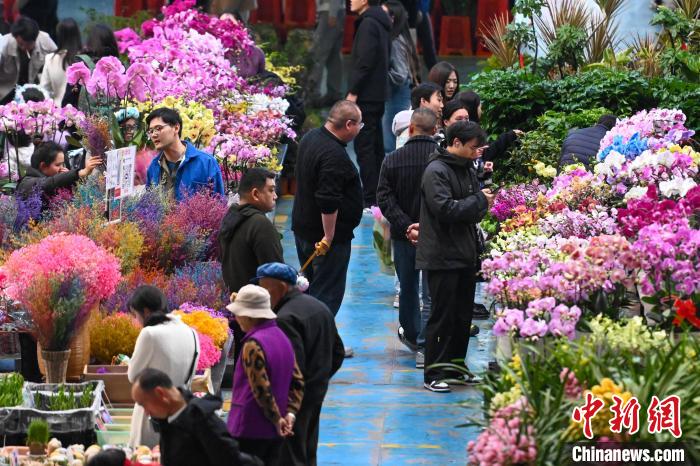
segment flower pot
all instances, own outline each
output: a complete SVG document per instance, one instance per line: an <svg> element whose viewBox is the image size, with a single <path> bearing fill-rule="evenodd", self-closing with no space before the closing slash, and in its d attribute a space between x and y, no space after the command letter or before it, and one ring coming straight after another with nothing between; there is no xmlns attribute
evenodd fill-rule
<svg viewBox="0 0 700 466"><path fill-rule="evenodd" d="M69 359L72 351L69 349L64 351L51 351L41 350L41 362L43 359L46 375L46 379L47 383L65 383Z"/></svg>
<svg viewBox="0 0 700 466"><path fill-rule="evenodd" d="M86 323L73 339L69 348L71 352L66 375L66 379L74 381L79 381L81 377L85 366L89 363L90 351L90 339L88 326ZM46 375L46 369L44 364L42 358L39 358L39 368L41 373ZM37 353L41 354L42 350L41 345L37 344Z"/></svg>
<svg viewBox="0 0 700 466"><path fill-rule="evenodd" d="M38 442L33 442L29 444L29 454L32 456L45 456L46 454L46 445L42 443Z"/></svg>

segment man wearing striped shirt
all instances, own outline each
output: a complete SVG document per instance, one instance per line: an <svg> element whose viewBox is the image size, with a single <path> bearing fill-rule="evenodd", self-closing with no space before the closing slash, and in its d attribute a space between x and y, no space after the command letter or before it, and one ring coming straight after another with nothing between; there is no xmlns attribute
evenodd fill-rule
<svg viewBox="0 0 700 466"><path fill-rule="evenodd" d="M383 162L380 173L377 194L377 198L380 209L390 224L395 266L400 285L399 304L399 338L409 349L416 352L416 367L423 368L424 328L430 313L430 300L426 279L423 280L423 311L421 311L419 291L420 273L415 267L416 249L409 237L409 232L417 227L420 214L420 183L430 155L435 152L438 146L433 138L438 124L438 117L434 112L426 108L418 108L412 113L409 129L410 138L405 145L387 156Z"/></svg>

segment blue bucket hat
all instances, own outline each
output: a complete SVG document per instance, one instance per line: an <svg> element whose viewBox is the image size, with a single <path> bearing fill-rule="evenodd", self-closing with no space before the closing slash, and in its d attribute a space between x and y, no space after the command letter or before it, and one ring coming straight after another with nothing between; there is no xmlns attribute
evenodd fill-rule
<svg viewBox="0 0 700 466"><path fill-rule="evenodd" d="M256 277L249 281L253 284L258 284L261 278L272 278L289 283L295 287L297 284L298 274L295 268L287 264L276 262L272 262L261 265L257 268Z"/></svg>

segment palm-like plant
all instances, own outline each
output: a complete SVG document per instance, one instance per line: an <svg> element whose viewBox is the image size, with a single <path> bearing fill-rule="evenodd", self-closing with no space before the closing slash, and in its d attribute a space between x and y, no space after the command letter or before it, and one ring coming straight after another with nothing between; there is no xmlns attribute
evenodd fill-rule
<svg viewBox="0 0 700 466"><path fill-rule="evenodd" d="M547 17L540 16L535 18L536 23L541 35L543 41L548 48L557 38L557 29L565 25L569 25L575 27L587 30L591 20L591 15L585 3L577 0L564 0L560 1L552 0L547 0L546 9L548 13Z"/></svg>
<svg viewBox="0 0 700 466"><path fill-rule="evenodd" d="M634 68L638 70L648 77L656 77L662 75L662 70L660 64L663 51L663 47L660 43L657 37L653 37L649 35L643 36L638 35L629 45L634 58L632 62Z"/></svg>
<svg viewBox="0 0 700 466"><path fill-rule="evenodd" d="M483 37L484 44L498 62L500 67L507 68L518 62L518 52L515 45L506 40L506 36L508 31L509 18L504 14L492 18L494 19L480 31Z"/></svg>
<svg viewBox="0 0 700 466"><path fill-rule="evenodd" d="M700 19L700 0L674 0L676 7L680 9L688 19Z"/></svg>

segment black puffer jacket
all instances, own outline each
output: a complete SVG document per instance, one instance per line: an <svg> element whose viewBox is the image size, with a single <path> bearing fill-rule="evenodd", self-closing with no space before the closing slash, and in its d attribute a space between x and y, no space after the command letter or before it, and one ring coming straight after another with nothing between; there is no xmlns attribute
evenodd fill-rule
<svg viewBox="0 0 700 466"><path fill-rule="evenodd" d="M288 337L295 351L296 359L305 381L305 389L303 403L314 403L323 400L327 390L330 378L338 371L344 360L344 345L338 333L333 314L324 303L313 297L296 290L292 290L280 300L274 310L277 315L277 323L280 328Z"/></svg>
<svg viewBox="0 0 700 466"><path fill-rule="evenodd" d="M487 199L481 191L472 160L455 157L444 149L440 149L431 156L422 179L421 190L420 231L417 249L416 269L425 270L446 270L478 266L479 249L476 226L486 215L488 208Z"/></svg>
<svg viewBox="0 0 700 466"><path fill-rule="evenodd" d="M359 102L384 102L389 94L389 83L388 78L389 62L391 54L391 41L390 36L391 20L384 10L378 6L371 7L356 20L355 25L356 30L351 55L351 71L348 81L348 92L357 95Z"/></svg>
<svg viewBox="0 0 700 466"><path fill-rule="evenodd" d="M608 130L604 125L599 124L592 127L578 129L570 131L563 143L559 166L562 167L573 164L582 163L588 168L591 162L597 154L600 146L600 142Z"/></svg>
<svg viewBox="0 0 700 466"><path fill-rule="evenodd" d="M161 433L160 440L161 463L166 466L260 466L264 464L257 458L240 452L238 444L230 435L224 422L217 415L215 411L221 407L221 400L210 395L200 398L195 398L189 392L181 390L187 404L186 408L171 422L164 420L154 420L154 427Z"/></svg>
<svg viewBox="0 0 700 466"><path fill-rule="evenodd" d="M223 279L230 292L236 292L243 286L249 283L249 280L255 277L257 269L260 265L270 262L283 262L283 252L280 239L280 235L262 211L248 204L243 206L232 205L222 221L218 239L220 245Z"/></svg>

